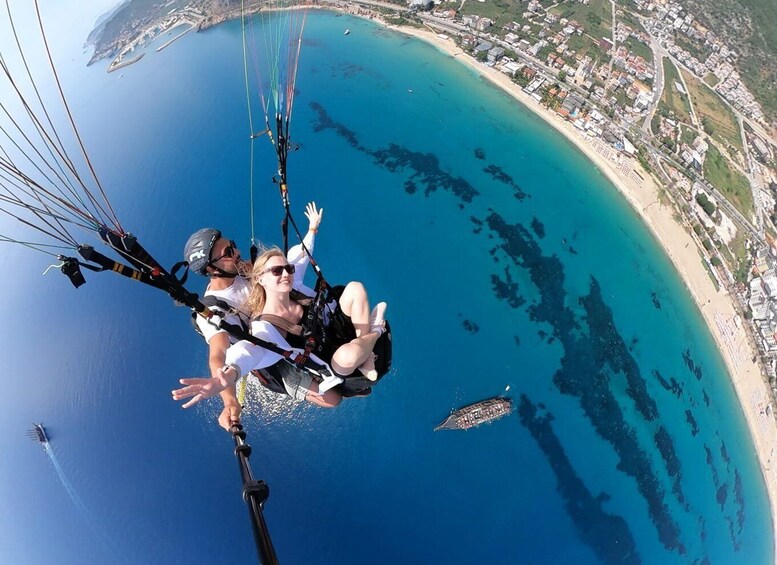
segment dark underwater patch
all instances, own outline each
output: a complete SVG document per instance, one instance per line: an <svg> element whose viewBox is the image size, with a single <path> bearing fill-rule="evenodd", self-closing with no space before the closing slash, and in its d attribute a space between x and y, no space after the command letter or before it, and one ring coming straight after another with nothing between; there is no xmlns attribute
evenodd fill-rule
<svg viewBox="0 0 777 565"><path fill-rule="evenodd" d="M655 402L648 392L645 380L641 377L641 373L637 364L633 357L629 352L622 337L615 326L611 310L604 302L598 282L592 278L590 295L583 297L580 301L587 313L587 320L591 336L589 339L597 346L598 354L603 357L599 360L600 366L606 364L615 372L620 372L625 376L628 386L626 391L635 404L637 409L646 421L653 421L658 415L658 410Z"/></svg>
<svg viewBox="0 0 777 565"><path fill-rule="evenodd" d="M653 304L656 309L661 310L661 304L656 293L652 291L651 295L651 299Z"/></svg>
<svg viewBox="0 0 777 565"><path fill-rule="evenodd" d="M394 143L390 143L388 147L370 152L376 163L392 172L407 169L411 170L411 179L424 185L424 195L426 196L438 190L443 190L451 192L464 202L470 203L479 193L474 187L461 177L455 177L444 171L441 167L438 157L431 153L416 152L402 147Z"/></svg>
<svg viewBox="0 0 777 565"><path fill-rule="evenodd" d="M686 420L691 427L691 431L693 438L698 434L699 430L697 422L690 409L685 411L686 416Z"/></svg>
<svg viewBox="0 0 777 565"><path fill-rule="evenodd" d="M739 472L735 469L734 473L735 477L734 486L734 499L737 506L737 524L738 528L737 533L737 537L741 536L745 521L745 505L742 481ZM740 548L735 546L738 550Z"/></svg>
<svg viewBox="0 0 777 565"><path fill-rule="evenodd" d="M431 153L415 152L391 142L385 149L371 150L361 145L356 134L345 126L333 120L320 103L312 102L309 106L318 114L318 118L313 127L315 133L331 129L338 135L344 138L352 147L373 157L375 163L392 172L407 170L411 171L411 176L405 183L404 187L406 192L413 195L418 189L418 184L422 184L425 197L438 190L443 190L451 192L463 202L468 203L480 193L463 178L454 176L444 171L441 166L437 156ZM460 208L463 209L463 204L459 203Z"/></svg>
<svg viewBox="0 0 777 565"><path fill-rule="evenodd" d="M720 506L722 511L723 510L726 502L728 490L728 485L724 483L717 489L716 494L716 500Z"/></svg>
<svg viewBox="0 0 777 565"><path fill-rule="evenodd" d="M556 477L558 491L564 500L566 510L582 539L596 554L603 562L615 564L633 564L641 563L635 541L626 521L620 516L605 511L602 506L609 498L606 492L594 497L576 473L565 453L562 445L552 428L553 415L549 414L542 416L537 415L537 407L533 405L525 395L521 395L518 411L521 422L527 429L545 455Z"/></svg>
<svg viewBox="0 0 777 565"><path fill-rule="evenodd" d="M706 461L707 465L711 472L712 477L714 486L715 486L716 490L720 487L720 481L718 472L716 467L714 463L714 459L712 451L707 444L704 444L704 448L706 455Z"/></svg>
<svg viewBox="0 0 777 565"><path fill-rule="evenodd" d="M673 491L679 502L684 503L685 499L682 489L681 481L682 479L681 464L679 459L676 454L672 438L664 427L660 425L654 436L655 444L659 451L666 465L667 472L673 479Z"/></svg>
<svg viewBox="0 0 777 565"><path fill-rule="evenodd" d="M724 442L721 440L720 452L722 460L726 463L727 467L730 462L730 458L727 452L727 449Z"/></svg>
<svg viewBox="0 0 777 565"><path fill-rule="evenodd" d="M491 274L491 282L494 293L497 298L506 302L513 308L519 308L524 305L526 301L519 293L519 287L518 283L514 282L510 274L509 267L505 267L503 275L495 274Z"/></svg>
<svg viewBox="0 0 777 565"><path fill-rule="evenodd" d="M313 131L317 133L329 129L333 129L337 135L343 138L354 148L367 153L367 149L360 144L355 133L339 123L334 121L328 114L322 105L317 102L311 102L310 106L318 115L318 121L313 126Z"/></svg>
<svg viewBox="0 0 777 565"><path fill-rule="evenodd" d="M736 528L734 520L727 516L726 520L729 527L730 539L732 543L733 548L738 552L741 548L741 542L738 541L735 529Z"/></svg>
<svg viewBox="0 0 777 565"><path fill-rule="evenodd" d="M697 380L701 380L702 376L702 372L701 367L696 365L690 355L690 350L686 349L683 353L683 359L685 363L689 370L693 373Z"/></svg>
<svg viewBox="0 0 777 565"><path fill-rule="evenodd" d="M679 399L683 393L683 387L672 377L669 382L665 380L659 371L654 369L653 374L664 389L673 393L674 396Z"/></svg>
<svg viewBox="0 0 777 565"><path fill-rule="evenodd" d="M706 406L709 407L710 405L710 400L708 395L705 389L702 389L703 399Z"/></svg>
<svg viewBox="0 0 777 565"><path fill-rule="evenodd" d="M467 332L472 333L474 334L479 332L479 325L471 320L465 319L462 323L464 328Z"/></svg>
<svg viewBox="0 0 777 565"><path fill-rule="evenodd" d="M357 75L364 73L365 67L351 63L340 66L341 75L342 73L343 78L351 78Z"/></svg>
<svg viewBox="0 0 777 565"><path fill-rule="evenodd" d="M516 184L512 176L507 173L500 167L494 164L490 164L482 170L490 175L495 180L512 188L515 198L522 200L526 198L526 194L518 184Z"/></svg>
<svg viewBox="0 0 777 565"><path fill-rule="evenodd" d="M545 238L545 229L543 223L537 218L533 216L531 224L532 229L537 237L541 239Z"/></svg>
<svg viewBox="0 0 777 565"><path fill-rule="evenodd" d="M702 516L699 516L697 522L699 529L700 535L700 539L702 542L706 541L707 537L707 535L706 522Z"/></svg>
<svg viewBox="0 0 777 565"><path fill-rule="evenodd" d="M610 388L610 380L623 376L627 383L627 391L644 420L651 421L657 417L657 406L648 393L638 367L614 325L611 311L603 301L598 282L592 278L589 295L580 299L589 331L584 333L574 312L566 305L565 276L562 264L556 255L546 256L526 228L519 224L510 224L492 209L485 222L498 238L498 248L517 266L527 270L535 287L540 291L540 300L527 308L532 321L550 323L552 336L562 342L564 353L560 368L552 379L560 392L578 398L582 409L598 434L613 447L619 458L617 469L633 478L640 493L647 503L650 517L664 546L685 555L678 526L671 516L662 486L651 465L650 458L640 445L635 430L627 423L620 407Z"/></svg>
<svg viewBox="0 0 777 565"><path fill-rule="evenodd" d="M484 150L480 148L475 148L474 153L475 158L479 160L485 160L486 156Z"/></svg>

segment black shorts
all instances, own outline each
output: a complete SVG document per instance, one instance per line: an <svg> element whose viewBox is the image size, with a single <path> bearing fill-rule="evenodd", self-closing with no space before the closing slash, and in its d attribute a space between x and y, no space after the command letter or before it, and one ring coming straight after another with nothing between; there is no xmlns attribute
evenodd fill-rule
<svg viewBox="0 0 777 565"><path fill-rule="evenodd" d="M325 353L326 359L330 359L336 350L341 346L351 341L357 337L351 318L342 311L340 304L340 299L345 287L342 285L332 287L331 298L337 301L337 305L329 317L329 323L326 328L327 343Z"/></svg>

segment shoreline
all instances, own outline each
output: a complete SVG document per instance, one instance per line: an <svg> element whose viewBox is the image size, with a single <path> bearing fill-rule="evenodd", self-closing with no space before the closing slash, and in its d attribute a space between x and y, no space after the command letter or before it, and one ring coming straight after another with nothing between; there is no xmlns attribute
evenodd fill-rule
<svg viewBox="0 0 777 565"><path fill-rule="evenodd" d="M587 137L554 112L540 105L508 77L499 71L480 64L467 54L450 39L443 39L432 31L397 26L375 18L382 25L391 30L420 39L472 69L480 76L502 90L561 134L589 159L614 186L641 218L671 261L694 300L714 339L718 350L724 361L751 436L769 500L774 545L772 559L777 561L777 468L773 467L777 442L777 422L765 411L770 402L768 387L754 358L757 353L752 350L746 331L741 325L733 299L724 291L717 291L703 264L704 259L690 233L675 220L674 205L662 202L661 186L641 166L637 160L619 153L600 139Z"/></svg>

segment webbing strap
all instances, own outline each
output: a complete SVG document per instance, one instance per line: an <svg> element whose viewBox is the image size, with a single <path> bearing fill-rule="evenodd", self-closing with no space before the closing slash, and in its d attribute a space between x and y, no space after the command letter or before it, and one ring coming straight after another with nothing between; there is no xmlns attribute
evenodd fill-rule
<svg viewBox="0 0 777 565"><path fill-rule="evenodd" d="M115 261L101 254L89 246L82 246L77 249L84 259L97 264L99 270L110 270L166 292L177 302L190 308L199 315L205 318L208 322L239 340L244 340L277 354L288 360L297 357L294 351L286 350L275 344L253 336L247 329L227 322L203 304L198 295L187 290L180 281L170 274L143 249L132 236L119 236L110 232L102 232L103 236L115 250L141 270L136 270ZM327 366L316 363L307 358L303 364L308 369L324 375L331 374ZM140 257L133 257L134 252L140 253Z"/></svg>

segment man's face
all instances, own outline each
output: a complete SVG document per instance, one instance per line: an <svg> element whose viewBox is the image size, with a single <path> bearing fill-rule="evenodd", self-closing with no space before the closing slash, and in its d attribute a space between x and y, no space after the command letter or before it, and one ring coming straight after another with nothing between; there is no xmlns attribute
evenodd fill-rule
<svg viewBox="0 0 777 565"><path fill-rule="evenodd" d="M211 258L210 265L218 268L227 273L234 274L238 272L238 266L241 262L240 252L235 245L234 242L221 237L214 244L211 250Z"/></svg>

